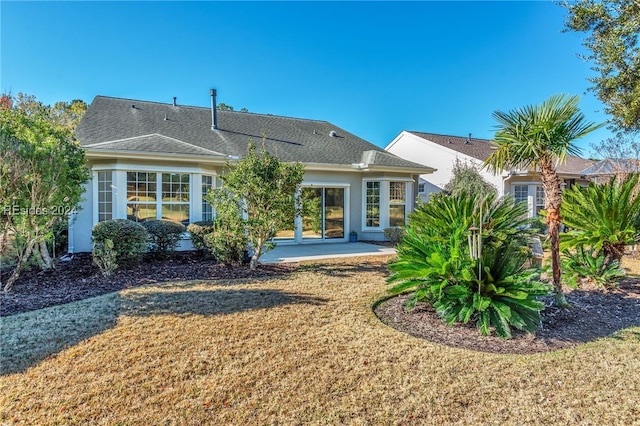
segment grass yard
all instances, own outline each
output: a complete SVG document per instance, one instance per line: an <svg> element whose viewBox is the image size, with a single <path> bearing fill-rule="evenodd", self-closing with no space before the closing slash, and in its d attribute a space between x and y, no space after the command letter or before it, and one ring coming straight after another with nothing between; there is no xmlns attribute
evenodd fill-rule
<svg viewBox="0 0 640 426"><path fill-rule="evenodd" d="M627 425L640 424L640 328L628 329L614 336L568 350L534 355L496 355L446 347L405 335L381 323L371 311L371 305L385 294L385 258L357 258L306 265L293 275L262 280L218 282L204 281L146 286L70 304L2 318L2 360L4 372L15 371L0 377L0 423L5 424L241 425L250 424L438 424L580 424Z"/></svg>

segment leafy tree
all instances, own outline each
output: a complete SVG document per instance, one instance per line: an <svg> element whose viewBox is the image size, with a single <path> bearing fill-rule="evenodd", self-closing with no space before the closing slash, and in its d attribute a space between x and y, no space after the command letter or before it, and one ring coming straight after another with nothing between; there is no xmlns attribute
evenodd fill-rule
<svg viewBox="0 0 640 426"><path fill-rule="evenodd" d="M574 248L580 246L590 247L595 252L594 257L598 256L601 252L604 256L604 269L614 262L619 263L623 256L626 245L637 243L640 236L640 196L635 192L639 181L639 173L633 173L628 175L621 183L614 177L604 184L590 183L588 187L575 186L563 192L563 221L571 230L563 235L562 248Z"/></svg>
<svg viewBox="0 0 640 426"><path fill-rule="evenodd" d="M54 223L67 215L79 204L83 190L82 186L88 179L89 174L85 162L84 151L73 139L72 130L53 123L50 108L36 101L34 97L20 95L8 107L0 108L0 157L2 161L0 179L3 236L11 233L16 236L19 248L16 267L5 285L5 292L10 290L32 254L45 270L53 267L46 243L51 236Z"/></svg>
<svg viewBox="0 0 640 426"><path fill-rule="evenodd" d="M555 290L555 303L560 306L568 306L562 290L559 239L560 223L561 225L560 208L562 203L561 182L556 170L556 163L565 161L567 154L578 154L579 150L572 142L602 126L586 122L583 114L578 110L579 96L555 95L539 105L521 108L507 112L495 111L492 116L499 122L494 140L497 149L485 160L485 167L495 172L500 172L508 168L528 169L535 166L540 172L545 195L545 206L552 257L553 282Z"/></svg>
<svg viewBox="0 0 640 426"><path fill-rule="evenodd" d="M230 197L232 202L241 207L244 216L243 225L248 239L254 251L250 265L251 269L256 269L260 257L264 251L271 249L274 245L270 241L279 229L291 215L291 209L297 208L291 201L302 181L304 173L304 168L302 164L281 162L278 158L267 152L263 146L261 152L257 152L255 144L250 141L247 155L231 167L229 163L227 172L221 176L223 187L223 191L211 191L209 199L214 207L220 202L227 202L225 198ZM217 226L224 226L225 218L218 216L218 221L223 223Z"/></svg>
<svg viewBox="0 0 640 426"><path fill-rule="evenodd" d="M612 116L614 126L621 130L632 131L640 131L640 48L637 43L640 32L640 2L636 0L580 0L571 3L565 0L563 4L569 12L566 24L566 30L588 33L584 43L591 53L584 58L594 62L594 69L599 75L589 79L594 85L591 89L606 106L604 110Z"/></svg>
<svg viewBox="0 0 640 426"><path fill-rule="evenodd" d="M224 103L220 103L217 105L217 109L223 111L234 111L234 107L230 105L228 105Z"/></svg>
<svg viewBox="0 0 640 426"><path fill-rule="evenodd" d="M387 281L395 285L389 290L396 294L413 289L409 302L410 307L423 300L431 303L439 316L449 323L474 321L482 334L489 334L492 326L500 337L511 337L511 327L533 332L541 323L540 312L544 305L535 298L549 293L549 287L537 281L538 272L534 269L527 269L526 265L530 255L527 246L529 235L524 231L526 207L509 196L497 200L493 193L481 198L461 192L455 195L436 197L420 204L410 216L405 234L398 246L398 260L388 266L393 273ZM482 247L479 256L471 257L470 228L481 224Z"/></svg>
<svg viewBox="0 0 640 426"><path fill-rule="evenodd" d="M453 170L453 175L450 181L445 185L444 190L454 195L464 192L470 194L476 194L481 198L489 194L496 194L496 190L495 186L485 180L480 174L476 166L470 163L464 162L464 163L456 159Z"/></svg>

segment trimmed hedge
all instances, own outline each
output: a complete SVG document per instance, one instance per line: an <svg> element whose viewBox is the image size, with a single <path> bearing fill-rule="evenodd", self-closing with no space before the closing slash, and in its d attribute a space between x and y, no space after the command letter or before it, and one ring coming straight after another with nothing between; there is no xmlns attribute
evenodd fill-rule
<svg viewBox="0 0 640 426"><path fill-rule="evenodd" d="M205 242L205 235L206 235L212 232L213 221L200 221L198 222L194 222L188 225L186 229L191 235L191 240L193 245L198 251L203 252L208 251L208 248Z"/></svg>
<svg viewBox="0 0 640 426"><path fill-rule="evenodd" d="M150 250L158 256L163 257L175 250L182 234L188 229L181 223L169 220L161 219L163 220L155 220L147 221L142 224L149 234Z"/></svg>
<svg viewBox="0 0 640 426"><path fill-rule="evenodd" d="M148 234L145 228L138 223L127 219L114 219L100 222L93 227L92 232L92 239L93 243L104 247L107 240L113 241L113 249L116 253L116 261L118 265L133 265L139 263L143 254L146 250L148 239Z"/></svg>

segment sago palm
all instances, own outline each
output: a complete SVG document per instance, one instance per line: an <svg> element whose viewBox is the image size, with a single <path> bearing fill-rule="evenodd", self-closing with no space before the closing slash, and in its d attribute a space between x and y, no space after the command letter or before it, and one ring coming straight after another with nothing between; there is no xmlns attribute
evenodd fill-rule
<svg viewBox="0 0 640 426"><path fill-rule="evenodd" d="M500 172L506 169L524 169L537 168L540 173L545 195L545 205L551 248L553 279L556 305L567 306L561 286L560 251L559 247L560 211L562 202L561 181L556 169L558 162L564 162L568 154L575 155L579 153L579 149L572 142L603 125L587 122L578 107L579 96L555 95L539 105L528 106L507 112L495 111L492 116L498 121L494 142L496 149L485 161L485 167L494 172Z"/></svg>
<svg viewBox="0 0 640 426"><path fill-rule="evenodd" d="M509 197L497 199L492 193L485 198L476 198L466 192L450 196L433 197L428 203L420 204L410 216L405 235L398 246L398 259L388 266L393 273L387 281L394 286L389 290L396 294L412 290L409 307L422 300L431 303L439 316L449 324L456 322L474 322L482 334L489 334L492 326L498 336L511 337L511 327L532 332L540 325L540 312L544 305L536 299L549 292L547 286L536 281L537 271L526 268L529 255L527 245L529 234L525 227L526 221L524 217L526 208ZM482 248L479 260L470 256L468 240L471 227L482 224Z"/></svg>
<svg viewBox="0 0 640 426"><path fill-rule="evenodd" d="M640 195L636 194L639 177L639 173L633 173L619 181L614 177L606 183L599 185L593 182L587 187L577 186L563 193L563 222L572 229L563 238L562 248L573 248L577 246L588 246L604 255L604 267L621 260L626 245L636 243L639 235L638 227L640 219Z"/></svg>

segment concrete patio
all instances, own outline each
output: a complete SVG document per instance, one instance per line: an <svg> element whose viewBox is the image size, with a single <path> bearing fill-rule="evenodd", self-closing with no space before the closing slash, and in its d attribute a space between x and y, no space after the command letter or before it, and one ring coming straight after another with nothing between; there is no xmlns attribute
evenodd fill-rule
<svg viewBox="0 0 640 426"><path fill-rule="evenodd" d="M396 254L395 248L359 242L355 243L335 243L315 244L281 245L263 255L260 260L260 263L287 263L330 258L361 256L386 255Z"/></svg>

